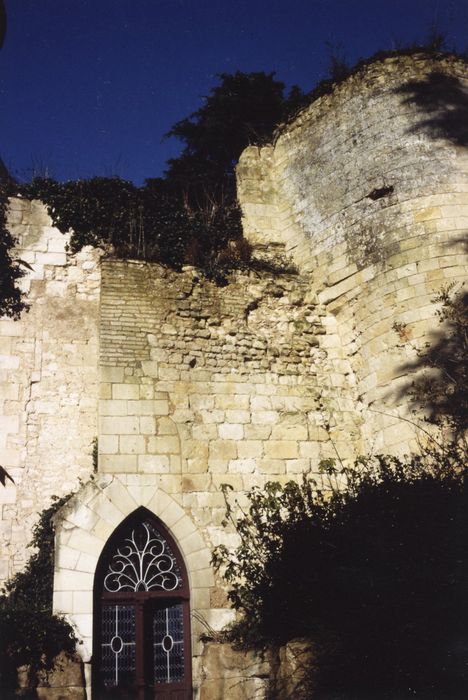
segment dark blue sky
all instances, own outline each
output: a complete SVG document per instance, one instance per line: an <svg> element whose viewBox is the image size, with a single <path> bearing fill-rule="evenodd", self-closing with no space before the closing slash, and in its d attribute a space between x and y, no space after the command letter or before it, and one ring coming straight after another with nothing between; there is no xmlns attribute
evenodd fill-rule
<svg viewBox="0 0 468 700"><path fill-rule="evenodd" d="M24 180L34 174L48 174L61 180L96 175L118 175L140 184L146 178L162 174L166 159L178 153L181 147L175 139L161 140L172 124L198 108L202 98L216 82L216 73L242 71L274 71L288 86L296 82L307 91L326 75L329 57L328 44L341 47L349 63L383 48L393 48L401 42L421 39L435 20L446 34L449 44L464 50L468 44L468 0L226 0L6 0L8 26L4 49L0 52L1 134L0 154L13 174Z"/></svg>

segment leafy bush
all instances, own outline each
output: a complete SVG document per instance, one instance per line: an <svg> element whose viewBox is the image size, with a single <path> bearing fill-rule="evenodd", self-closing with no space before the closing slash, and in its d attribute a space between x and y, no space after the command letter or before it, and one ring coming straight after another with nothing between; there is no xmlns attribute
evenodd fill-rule
<svg viewBox="0 0 468 700"><path fill-rule="evenodd" d="M18 188L24 196L40 199L46 203L54 225L63 233L73 230L70 245L72 252L76 252L86 245L101 246L118 256L157 261L176 268L187 262L196 264L209 274L216 266L217 258L230 242L241 238L240 211L235 201L207 201L204 207L190 207L179 190L167 181L160 179L150 179L140 188L118 178L97 178L59 183L50 179L37 178L31 183Z"/></svg>
<svg viewBox="0 0 468 700"><path fill-rule="evenodd" d="M238 72L220 75L220 84L213 89L201 108L173 126L168 135L180 139L185 145L180 156L169 161L165 178L148 179L142 188L119 178L95 178L60 183L48 178L37 178L28 185L13 185L11 193L39 199L46 203L54 224L64 233L73 230L70 246L73 253L86 245L101 246L119 256L158 261L178 269L185 263L197 265L211 279L224 284L227 270L247 266L252 248L246 243L242 243L241 213L237 202L234 169L242 150L250 143L263 143L271 138L278 123L304 104L305 96L296 85L284 96L284 84L274 79L274 74Z"/></svg>
<svg viewBox="0 0 468 700"><path fill-rule="evenodd" d="M241 539L236 550L218 547L212 560L230 586L229 599L240 615L230 634L236 643L253 647L283 644L297 636L311 639L317 654L317 671L309 678L317 700L405 699L412 697L452 700L468 696L468 607L465 596L468 589L467 543L468 535L467 365L467 294L451 286L442 290L433 300L438 306L440 333L418 351L417 361L405 368L418 371L405 392L418 409L426 409L431 428L423 431L426 442L420 454L402 458L385 455L361 458L348 468L331 460L322 462L319 481L306 474L301 483L268 483L263 491L254 488L248 495L249 509L239 514L229 501L229 487L224 487L228 518ZM401 339L408 343L411 329L395 324Z"/></svg>
<svg viewBox="0 0 468 700"><path fill-rule="evenodd" d="M68 500L68 496L54 501L51 506L42 513L38 523L33 530L33 537L30 545L38 550L32 555L24 570L16 575L6 584L3 595L0 596L0 686L5 694L14 692L17 681L17 668L24 665L29 666L32 677L39 669L50 669L54 659L61 651L72 653L75 649L77 641L73 628L62 618L52 614L54 551L54 529L51 519L54 513Z"/></svg>
<svg viewBox="0 0 468 700"><path fill-rule="evenodd" d="M17 669L22 666L28 666L30 678L34 679L35 673L41 669L50 669L56 656L61 652L73 653L76 645L76 638L70 625L62 618L39 609L35 609L25 604L9 604L2 602L0 606L0 683L4 693L3 698L8 697L8 692L13 696L17 683Z"/></svg>
<svg viewBox="0 0 468 700"><path fill-rule="evenodd" d="M14 319L18 319L22 311L27 308L22 297L21 291L18 286L18 282L24 273L21 261L17 260L12 256L11 251L15 242L12 236L6 227L6 223L8 204L8 189L4 183L0 183L0 297L0 316L4 315Z"/></svg>
<svg viewBox="0 0 468 700"><path fill-rule="evenodd" d="M233 552L222 546L217 548L212 561L230 586L229 599L240 615L230 634L235 643L250 647L278 646L298 636L311 639L316 650L318 669L312 679L314 698L379 699L428 698L463 698L468 692L466 653L468 646L466 593L468 582L466 563L467 530L466 447L454 443L407 459L384 456L358 460L352 468L337 467L332 460L322 463L326 486L305 475L301 483L268 483L263 491L256 488L248 493L249 509L237 516L225 488L228 518L239 535L241 543Z"/></svg>

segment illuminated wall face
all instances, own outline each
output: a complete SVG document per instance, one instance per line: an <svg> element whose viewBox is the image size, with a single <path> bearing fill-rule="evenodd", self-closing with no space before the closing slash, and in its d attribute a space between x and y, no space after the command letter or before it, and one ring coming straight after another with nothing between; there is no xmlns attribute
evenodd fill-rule
<svg viewBox="0 0 468 700"><path fill-rule="evenodd" d="M209 562L214 545L236 541L222 526L225 510L220 485L228 482L239 499L246 490L272 480L282 483L318 469L320 459L338 455L345 461L367 452L407 452L418 447L415 424L407 421L408 362L438 326L432 296L446 283L466 280L466 232L468 228L468 156L457 132L421 106L422 97L443 99L467 84L466 67L455 60L402 57L368 67L315 102L279 134L274 145L245 150L238 167L238 189L245 234L254 245L256 270L233 272L228 285L220 288L189 267L178 273L153 263L102 259L102 251L87 249L71 256L41 203L11 200L10 228L18 240L18 255L32 266L23 280L32 308L19 322L0 319L0 462L16 480L0 490L1 530L0 573L3 581L25 565L32 528L52 496L78 492L58 515L54 606L77 624L85 660L91 658L93 639L93 583L99 557L114 530L142 505L163 522L175 540L188 572L192 610L200 615L192 629L193 660L200 659L202 619L218 630L231 619L222 582L215 578ZM439 90L449 82L453 91Z"/></svg>

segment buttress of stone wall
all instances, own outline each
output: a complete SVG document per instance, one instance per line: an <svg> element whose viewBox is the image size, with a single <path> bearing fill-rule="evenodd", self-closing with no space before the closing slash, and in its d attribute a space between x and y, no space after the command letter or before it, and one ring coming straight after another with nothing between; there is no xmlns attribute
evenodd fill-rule
<svg viewBox="0 0 468 700"><path fill-rule="evenodd" d="M42 203L13 198L10 203L9 228L17 240L16 255L31 266L22 281L30 309L22 314L21 321L0 318L0 462L14 478L15 486L8 481L5 489L0 487L1 525L0 578L4 580L23 566L30 554L26 549L39 513L50 504L51 495L62 496L76 488L79 477L86 478L92 470L92 443L97 434L97 397L98 309L100 276L98 251L84 250L76 256L68 256L65 249L68 238L53 227Z"/></svg>
<svg viewBox="0 0 468 700"><path fill-rule="evenodd" d="M420 54L391 58L366 67L304 110L292 124L282 130L273 145L245 150L238 165L238 190L244 216L245 233L254 244L282 243L302 271L311 273L313 288L327 312L335 318L340 347L356 380L356 409L361 412L366 448L389 451L415 449L414 427L397 417L407 417L409 379L407 362L415 359L415 348L431 337L438 325L432 298L445 284L464 282L467 270L468 202L468 141L465 134L468 109L468 64L454 57L436 59ZM405 327L403 343L392 328L395 322Z"/></svg>

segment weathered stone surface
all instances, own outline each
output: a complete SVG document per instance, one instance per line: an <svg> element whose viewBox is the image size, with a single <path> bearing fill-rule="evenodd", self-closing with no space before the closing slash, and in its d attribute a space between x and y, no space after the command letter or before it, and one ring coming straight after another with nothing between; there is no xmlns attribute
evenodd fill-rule
<svg viewBox="0 0 468 700"><path fill-rule="evenodd" d="M39 681L36 690L37 697L41 700L86 700L85 685L82 660L78 657L72 657L62 654L56 658L54 668L50 671L39 674Z"/></svg>
<svg viewBox="0 0 468 700"><path fill-rule="evenodd" d="M275 671L273 684L275 689L276 695L280 700L309 700L313 697L314 677L314 654L310 641L306 640L293 640L278 650L277 665Z"/></svg>
<svg viewBox="0 0 468 700"><path fill-rule="evenodd" d="M32 527L54 494L61 496L84 483L70 507L60 514L57 536L55 606L73 619L83 640L83 659L92 656L92 591L94 567L104 543L123 519L142 504L162 519L178 540L189 571L194 609L224 625L226 600L209 564L211 547L224 542L235 544L235 534L224 529L221 484L229 483L240 500L245 490L271 479L283 483L307 470L317 473L320 459L339 455L344 461L366 452L407 452L417 446L415 425L405 422L407 400L400 390L409 379L403 367L438 325L431 296L446 283L467 278L466 235L468 228L468 156L454 129L429 121L417 98L437 73L442 92L433 95L443 117L444 81L468 89L467 64L452 58L431 59L417 54L370 65L304 110L293 123L281 130L273 146L246 149L239 162L238 179L245 234L255 245L255 256L271 263L262 271L233 273L226 287L218 287L187 266L181 273L143 261L100 260L101 252L87 248L73 256L65 248L68 238L54 229L41 203L12 199L10 228L18 240L18 255L34 267L23 280L32 308L19 322L0 318L0 462L16 480L0 490L0 575L3 580L24 566ZM211 669L217 653L228 655L217 661L233 679L243 663L220 649L209 657L203 693L244 693L259 698L266 688L266 678L252 659L248 690L224 689ZM201 654L200 627L194 622L192 643L195 670ZM93 465L94 438L98 438L98 464ZM292 651L284 651L283 666L291 662ZM403 338L395 334L394 323L405 329Z"/></svg>
<svg viewBox="0 0 468 700"><path fill-rule="evenodd" d="M44 687L38 687L36 690L37 698L40 700L87 700L85 688L73 687L56 687L52 688Z"/></svg>
<svg viewBox="0 0 468 700"><path fill-rule="evenodd" d="M227 698L234 700L262 700L267 697L270 684L270 654L260 655L253 652L234 651L229 644L208 643L205 647L202 662L202 680L200 692L200 700L223 700Z"/></svg>
<svg viewBox="0 0 468 700"><path fill-rule="evenodd" d="M17 693L18 697L37 698L41 700L87 700L82 660L78 657L62 653L56 657L53 667L48 671L43 670L33 675L29 666L18 667L18 686Z"/></svg>
<svg viewBox="0 0 468 700"><path fill-rule="evenodd" d="M312 271L311 291L323 306L325 337L311 324L320 346L328 354L327 373L316 367L324 382L322 395L325 412L339 423L343 420L343 396L347 393L360 417L359 435L350 429L355 448L363 452L372 443L376 451L406 451L417 448L414 426L400 420L408 415L400 394L404 361L414 357L414 347L423 342L436 326L431 298L443 285L466 280L466 234L468 223L468 158L463 131L464 116L445 104L448 84L462 96L468 88L467 62L449 56L440 60L421 54L396 57L366 67L303 110L293 123L280 130L274 145L246 148L240 159L237 171L245 234L258 246L283 245L302 272ZM399 346L393 323L405 324L412 340Z"/></svg>
<svg viewBox="0 0 468 700"><path fill-rule="evenodd" d="M15 486L0 489L0 505L3 521L10 523L13 529L9 539L0 539L0 560L8 561L7 576L22 568L29 554L26 548L38 513L49 504L53 495L61 496L77 488L79 478L87 479L92 468L93 439L97 436L98 357L98 320L100 285L99 251L88 248L73 256L66 254L65 248L69 238L50 226L50 221L43 204L14 198L10 203L14 221L10 228L17 241L19 257L26 257L32 269L23 280L30 309L17 322L0 318L0 338L8 343L8 354L0 343L0 462L15 480Z"/></svg>
<svg viewBox="0 0 468 700"><path fill-rule="evenodd" d="M262 653L234 650L230 644L210 642L205 645L201 661L202 677L200 700L222 700L226 698L238 700L266 700L272 697L282 700L310 700L313 689L313 653L310 643L306 640L295 640L276 650L271 649Z"/></svg>

